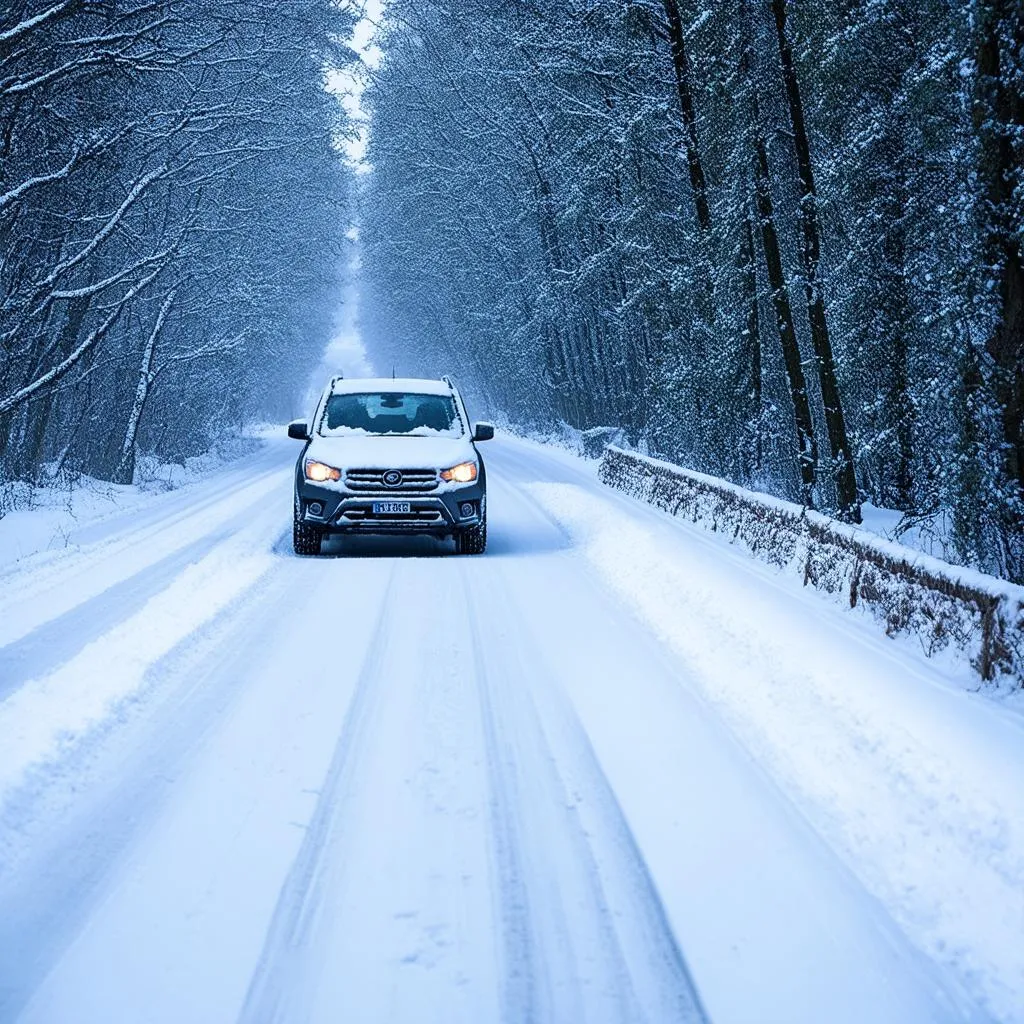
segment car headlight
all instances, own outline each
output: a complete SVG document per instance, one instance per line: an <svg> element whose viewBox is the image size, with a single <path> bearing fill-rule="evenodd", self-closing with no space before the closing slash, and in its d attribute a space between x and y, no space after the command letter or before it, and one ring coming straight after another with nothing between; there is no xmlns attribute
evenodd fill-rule
<svg viewBox="0 0 1024 1024"><path fill-rule="evenodd" d="M341 477L341 470L313 460L307 460L305 464L305 473L306 479L315 482L338 481Z"/></svg>
<svg viewBox="0 0 1024 1024"><path fill-rule="evenodd" d="M448 469L442 470L440 474L441 479L449 482L468 483L476 480L478 475L478 467L476 462L464 462Z"/></svg>

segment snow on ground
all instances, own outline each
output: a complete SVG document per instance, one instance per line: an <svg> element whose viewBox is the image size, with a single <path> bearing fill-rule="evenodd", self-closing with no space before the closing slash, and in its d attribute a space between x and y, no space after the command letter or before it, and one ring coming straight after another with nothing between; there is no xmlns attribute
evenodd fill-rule
<svg viewBox="0 0 1024 1024"><path fill-rule="evenodd" d="M26 768L57 757L76 735L105 720L120 703L131 698L144 682L146 670L252 586L273 564L268 548L280 532L278 514L257 514L251 525L190 564L185 565L169 585L144 602L138 610L51 673L25 681L0 704L0 736L4 736L4 752L0 767L0 792L14 790L23 779Z"/></svg>
<svg viewBox="0 0 1024 1024"><path fill-rule="evenodd" d="M818 597L766 569L761 587L750 586L760 570L720 540L654 513L646 517L577 485L538 483L531 490L543 506L565 528L605 583L684 660L703 699L717 709L744 743L798 803L925 951L978 988L1001 1014L1021 1012L1024 977L1024 720L944 680L938 672L870 634L871 627L825 609Z"/></svg>
<svg viewBox="0 0 1024 1024"><path fill-rule="evenodd" d="M940 559L949 560L955 556L951 538L952 525L944 514L912 524L906 523L903 513L865 503L862 507L862 524L863 528L881 537Z"/></svg>
<svg viewBox="0 0 1024 1024"><path fill-rule="evenodd" d="M0 1020L64 1024L206 1021L615 1022L1024 1022L1024 747L1020 715L951 681L923 659L720 542L597 484L593 466L565 452L504 438L488 446L490 543L485 557L457 558L433 540L335 542L324 558L299 560L290 553L290 466L299 448L280 439L207 480L79 527L65 550L36 553L6 570L0 598Z"/></svg>
<svg viewBox="0 0 1024 1024"><path fill-rule="evenodd" d="M76 534L86 525L130 511L144 509L161 493L203 482L227 463L253 451L261 431L255 430L226 448L187 458L181 463L162 463L148 456L141 456L137 462L134 485L122 486L84 476L73 477L65 484L35 487L20 485L9 489L9 506L0 517L0 573L11 563L42 551L62 551L74 546Z"/></svg>
<svg viewBox="0 0 1024 1024"><path fill-rule="evenodd" d="M67 548L70 543L70 535L80 523L103 518L145 502L147 496L135 488L120 487L99 481L83 480L82 485L71 489L61 487L41 488L30 491L26 488L17 496L14 510L6 512L0 519L0 569L20 559L41 551Z"/></svg>
<svg viewBox="0 0 1024 1024"><path fill-rule="evenodd" d="M952 541L952 525L945 514L907 523L903 512L877 506L867 502L861 506L862 518L861 528L886 540L956 565L954 547ZM594 428L589 431L581 431L562 421L556 429L543 434L535 430L523 433L513 424L499 418L501 427L521 436L527 441L560 448L589 461L598 459L607 444L626 445L621 430L609 427ZM770 502L776 500L765 491L760 491ZM642 447L636 450L647 456L646 447Z"/></svg>

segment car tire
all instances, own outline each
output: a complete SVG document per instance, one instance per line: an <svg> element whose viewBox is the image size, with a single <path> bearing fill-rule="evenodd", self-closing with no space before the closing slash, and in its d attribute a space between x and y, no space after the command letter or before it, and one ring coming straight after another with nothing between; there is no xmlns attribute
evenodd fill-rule
<svg viewBox="0 0 1024 1024"><path fill-rule="evenodd" d="M486 519L485 517L479 525L462 530L457 534L456 541L457 553L463 555L473 555L482 554L486 548L487 534Z"/></svg>
<svg viewBox="0 0 1024 1024"><path fill-rule="evenodd" d="M320 555L324 532L321 528L307 524L300 520L297 508L294 513L293 524L293 547L296 554L302 556Z"/></svg>

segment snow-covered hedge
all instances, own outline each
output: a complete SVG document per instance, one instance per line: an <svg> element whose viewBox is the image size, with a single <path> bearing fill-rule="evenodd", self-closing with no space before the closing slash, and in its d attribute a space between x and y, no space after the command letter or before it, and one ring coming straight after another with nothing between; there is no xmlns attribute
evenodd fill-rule
<svg viewBox="0 0 1024 1024"><path fill-rule="evenodd" d="M1007 675L1024 684L1024 588L939 560L793 504L670 464L613 447L607 447L598 470L601 481L666 511L724 535L762 561L801 575L804 583L858 605L884 625L887 633L917 635L929 657L951 646L967 654L975 670L986 680Z"/></svg>

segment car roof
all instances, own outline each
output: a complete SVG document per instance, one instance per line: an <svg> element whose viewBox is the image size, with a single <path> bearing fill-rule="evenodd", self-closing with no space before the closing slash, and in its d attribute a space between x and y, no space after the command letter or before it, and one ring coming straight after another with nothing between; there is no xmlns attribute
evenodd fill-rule
<svg viewBox="0 0 1024 1024"><path fill-rule="evenodd" d="M404 393L442 395L451 395L453 390L446 382L438 380L409 378L347 378L335 380L332 384L330 390L332 394L346 394L372 392L391 393L399 392Z"/></svg>

